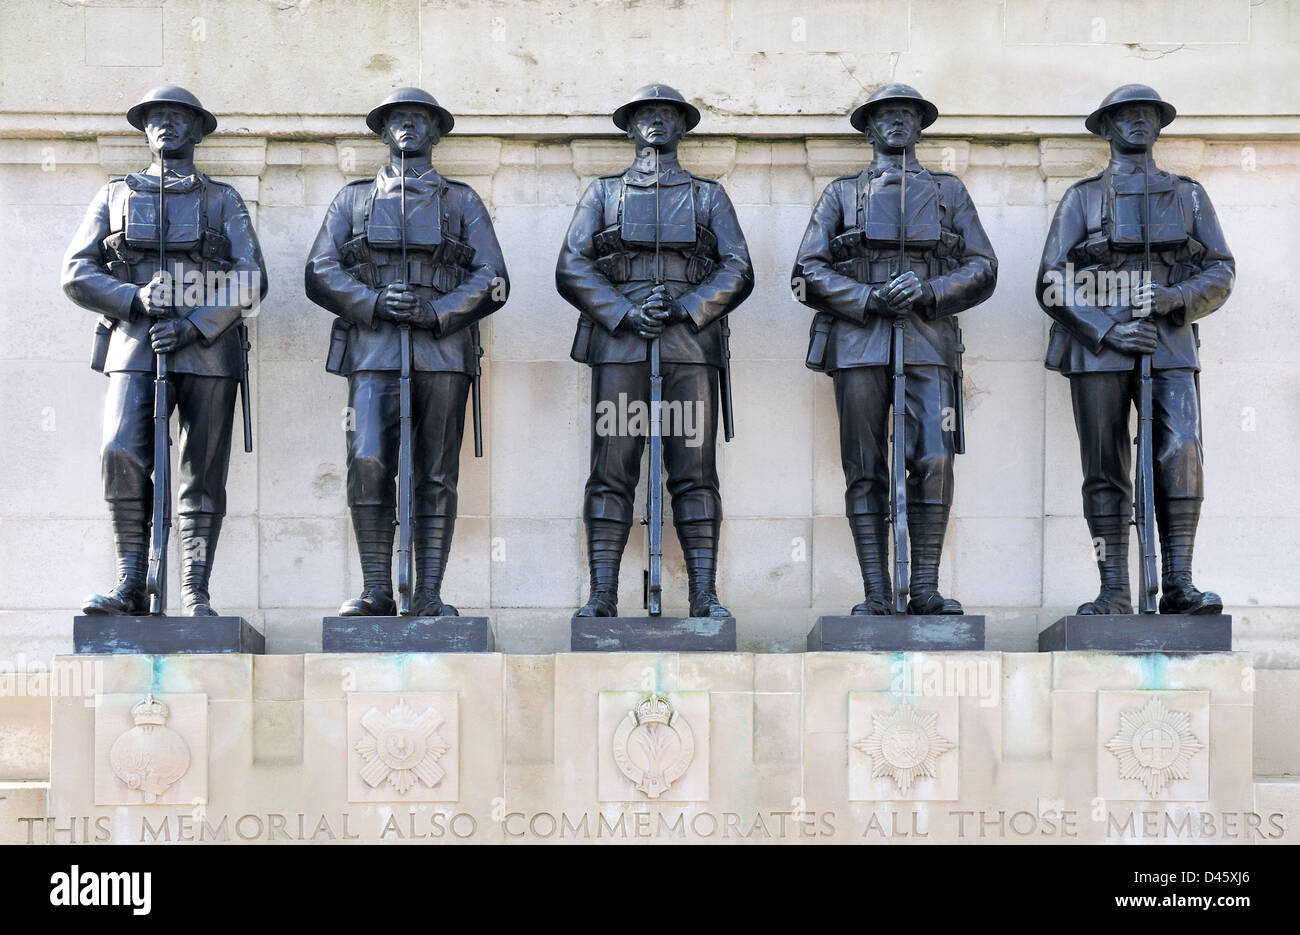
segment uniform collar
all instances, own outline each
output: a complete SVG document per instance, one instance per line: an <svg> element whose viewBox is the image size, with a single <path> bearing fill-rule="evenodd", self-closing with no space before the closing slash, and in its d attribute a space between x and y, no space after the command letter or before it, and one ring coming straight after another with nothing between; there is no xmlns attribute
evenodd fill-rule
<svg viewBox="0 0 1300 935"><path fill-rule="evenodd" d="M875 154L867 169L868 173L874 176L882 175L889 171L897 168L896 163L880 154ZM908 173L914 174L925 171L913 153L906 156L906 168Z"/></svg>
<svg viewBox="0 0 1300 935"><path fill-rule="evenodd" d="M442 178L435 168L431 165L422 172L409 164L406 168L406 178L423 181L432 184L441 182ZM399 169L390 162L379 168L378 177L387 180L396 180L399 175Z"/></svg>
<svg viewBox="0 0 1300 935"><path fill-rule="evenodd" d="M189 192L199 185L204 177L190 164L185 167L194 171L183 175L168 167L165 178L166 191L180 193ZM126 178L127 184L132 190L154 192L159 191L159 176L143 172L129 174Z"/></svg>
<svg viewBox="0 0 1300 935"><path fill-rule="evenodd" d="M1141 158L1133 158L1117 157L1112 154L1105 171L1109 174L1115 175L1142 174L1143 162ZM1157 167L1153 160L1148 160L1147 164L1151 173L1152 178L1166 174Z"/></svg>
<svg viewBox="0 0 1300 935"><path fill-rule="evenodd" d="M629 184L647 186L655 183L655 160L652 152L648 155L640 156L625 172L622 179ZM660 153L658 162L659 174L658 178L661 185L674 185L687 181L691 178L690 174L681 168L678 161L677 153Z"/></svg>

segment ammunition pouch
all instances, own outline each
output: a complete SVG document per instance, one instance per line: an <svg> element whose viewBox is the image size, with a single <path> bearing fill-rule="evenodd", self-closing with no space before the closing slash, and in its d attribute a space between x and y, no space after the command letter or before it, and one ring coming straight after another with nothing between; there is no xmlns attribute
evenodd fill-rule
<svg viewBox="0 0 1300 935"><path fill-rule="evenodd" d="M865 284L880 284L888 281L898 274L898 253L896 245L887 245L868 239L862 228L853 228L831 240L832 267L837 272ZM933 278L958 268L965 253L964 239L954 231L942 230L939 239L932 244L908 245L908 267L924 280Z"/></svg>
<svg viewBox="0 0 1300 935"><path fill-rule="evenodd" d="M94 371L103 373L105 368L113 329L116 324L113 320L105 316L100 316L95 325L92 347L91 366Z"/></svg>
<svg viewBox="0 0 1300 935"><path fill-rule="evenodd" d="M326 364L327 372L338 375L343 375L343 362L347 348L350 331L356 326L352 323L341 318L336 318L332 326Z"/></svg>
<svg viewBox="0 0 1300 935"><path fill-rule="evenodd" d="M592 320L585 315L580 315L570 354L571 359L580 363L588 363L590 359L590 345L594 326Z"/></svg>
<svg viewBox="0 0 1300 935"><path fill-rule="evenodd" d="M829 335L833 322L833 317L829 313L820 312L815 314L810 329L810 338L806 364L809 369L819 372L825 372L825 361L829 339Z"/></svg>
<svg viewBox="0 0 1300 935"><path fill-rule="evenodd" d="M598 232L592 240L597 254L595 261L596 268L612 283L647 281L675 281L696 285L708 279L717 268L717 240L715 235L706 228L696 226L696 242L685 252L675 246L662 248L659 255L659 269L655 269L655 254L639 244L631 246L621 238L619 225L615 225Z"/></svg>
<svg viewBox="0 0 1300 935"><path fill-rule="evenodd" d="M468 243L444 235L442 242L433 249L407 248L407 270L401 270L401 251L371 246L364 234L353 238L344 244L340 252L340 259L346 271L368 287L379 289L397 281L431 288L444 295L456 288L466 279L474 257L474 250Z"/></svg>

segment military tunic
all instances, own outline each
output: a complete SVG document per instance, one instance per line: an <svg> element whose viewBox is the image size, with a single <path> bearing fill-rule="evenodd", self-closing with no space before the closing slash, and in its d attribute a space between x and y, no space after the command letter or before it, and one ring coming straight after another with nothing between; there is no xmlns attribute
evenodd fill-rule
<svg viewBox="0 0 1300 935"><path fill-rule="evenodd" d="M373 179L356 180L343 188L329 207L306 264L305 283L307 297L336 315L327 368L348 378L352 425L348 432L348 506L394 506L398 448L398 383L400 368L400 325L377 315L376 306L385 286L404 281L433 311L432 327L412 326L415 515L455 516L460 449L471 376L478 371L480 351L470 326L499 309L506 300L509 284L503 256L486 208L472 188L429 169L406 168L406 269L401 268L401 187L398 168L386 164Z"/></svg>
<svg viewBox="0 0 1300 935"><path fill-rule="evenodd" d="M1037 298L1053 322L1045 366L1069 376L1084 475L1084 513L1091 516L1127 516L1132 506L1131 439L1126 426L1137 392L1137 357L1106 345L1103 338L1114 325L1133 320L1129 284L1138 282L1144 262L1141 201L1144 197L1141 168L1112 162L1104 173L1076 183L1064 194L1050 226L1039 271ZM1175 290L1183 306L1164 316L1153 316L1158 344L1152 356L1153 388L1153 450L1157 499L1199 499L1203 497L1203 456L1196 374L1200 368L1196 322L1225 303L1235 278L1235 264L1207 194L1195 180L1152 169L1149 176L1152 279Z"/></svg>
<svg viewBox="0 0 1300 935"><path fill-rule="evenodd" d="M198 339L168 354L172 403L180 410L178 514L223 514L235 399L244 364L242 316L267 293L266 269L247 208L234 188L197 172L183 177L169 171L164 198L167 272L171 273L178 310L198 330ZM92 202L68 250L63 269L64 292L77 304L99 313L92 366L110 376L101 461L106 500L149 501L152 495L152 419L155 358L149 335L155 320L134 307L137 292L158 272L158 177L140 173L109 181ZM223 281L208 274L222 272L230 277ZM201 290L189 288L201 280Z"/></svg>
<svg viewBox="0 0 1300 935"><path fill-rule="evenodd" d="M817 312L811 329L808 365L833 376L840 424L842 462L846 480L846 515L882 514L889 509L888 417L892 399L890 373L893 316L868 309L871 288L891 281L899 272L899 223L906 225L907 265L924 282L933 301L925 308L915 303L904 318L904 357L906 369L906 457L910 503L951 504L955 434L945 416L958 406L953 376L963 351L955 315L988 299L996 282L997 260L968 193L957 176L923 170L914 159L907 164L906 218L900 221L899 169L877 158L865 171L833 180L817 201L791 275L797 298Z"/></svg>
<svg viewBox="0 0 1300 935"><path fill-rule="evenodd" d="M680 432L663 434L664 456L675 523L722 519L716 452L720 368L725 367L726 316L747 298L755 284L748 249L732 204L720 182L691 175L675 165L660 167L658 199L659 267L655 270L655 174L653 168L636 164L623 173L593 180L578 204L557 263L556 288L581 313L571 356L593 368L591 470L585 493L584 518L631 523L645 433L601 432L597 409L603 404L648 404L649 396L648 342L629 327L626 316L648 298L658 278L690 319L666 325L659 340L664 404L701 405L703 420L695 439Z"/></svg>

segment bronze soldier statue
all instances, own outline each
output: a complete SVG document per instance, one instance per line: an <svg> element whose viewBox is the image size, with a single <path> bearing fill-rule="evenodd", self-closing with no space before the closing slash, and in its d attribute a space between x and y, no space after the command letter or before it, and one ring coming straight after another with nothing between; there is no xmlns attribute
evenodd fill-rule
<svg viewBox="0 0 1300 935"><path fill-rule="evenodd" d="M170 500L167 463L157 463L151 428L156 392L161 392L163 432L170 408L179 411L179 524L182 560L182 606L188 616L216 616L209 599L209 580L226 506L226 484L236 393L247 373L244 313L266 294L267 282L260 248L246 206L234 188L195 170L194 147L218 125L215 116L184 88L164 85L149 92L126 113L129 124L145 134L153 159L143 172L109 180L92 202L64 260L63 288L72 301L99 314L91 367L109 376L101 472L114 532L119 581L108 593L87 598L83 609L86 614L137 615L147 612L146 565L151 526L150 501L157 495Z"/></svg>
<svg viewBox="0 0 1300 935"><path fill-rule="evenodd" d="M431 164L431 149L453 129L454 116L425 91L406 87L393 92L366 116L366 123L390 148L390 161L372 178L346 184L330 205L305 267L307 297L339 317L333 326L327 370L348 377L352 421L347 433L347 498L363 570L363 593L340 607L341 616L389 616L397 612L392 583L392 558L399 466L410 484L410 515L403 517L403 547L413 532L418 578L406 612L416 616L457 616L456 608L442 601L440 591L457 513L457 483L467 401L478 380L481 350L476 323L505 304L509 283L501 250L484 203L467 184L441 176ZM401 441L409 434L413 451L403 451ZM409 552L400 556L409 571ZM404 393L410 412L402 415Z"/></svg>
<svg viewBox="0 0 1300 935"><path fill-rule="evenodd" d="M907 614L963 614L961 603L938 593L938 569L953 493L953 456L962 450L960 367L963 348L955 315L988 299L996 284L997 260L967 190L955 175L925 169L916 161L915 146L923 130L937 119L937 108L907 84L889 84L877 90L851 115L851 123L874 147L874 159L863 172L831 181L816 204L792 271L795 297L815 310L807 364L832 376L840 425L841 457L846 480L846 511L864 584L865 600L850 611L854 615L884 615L904 610L900 594L906 590L907 546L897 556L900 599L896 604L888 566L887 529L891 507L888 415L894 406L897 458L892 501L906 505L893 520L910 533L911 578Z"/></svg>
<svg viewBox="0 0 1300 935"><path fill-rule="evenodd" d="M688 572L690 613L694 617L730 617L716 594L716 564L722 509L715 455L720 392L725 393L727 315L748 298L754 282L747 246L732 205L721 183L687 173L678 163L677 144L700 121L700 112L671 87L654 83L639 90L612 114L613 122L636 144L636 161L623 173L597 178L580 198L555 269L558 292L581 312L571 357L592 367L592 464L583 502L591 582L590 599L576 614L585 617L617 617L618 571L634 514L634 495L647 434L636 431L607 431L599 415L602 405L647 405L655 353L660 364L664 408L694 406L703 414L699 437L670 429L661 437L674 521Z"/></svg>
<svg viewBox="0 0 1300 935"><path fill-rule="evenodd" d="M1225 303L1234 282L1235 265L1206 192L1195 180L1162 171L1151 164L1150 152L1160 132L1177 114L1151 87L1131 83L1114 90L1086 120L1085 127L1110 142L1111 157L1104 172L1074 184L1063 196L1050 227L1042 258L1036 296L1053 322L1045 366L1069 377L1084 476L1083 507L1098 559L1102 589L1096 599L1079 607L1078 614L1133 614L1128 571L1129 526L1134 504L1129 413L1136 399L1150 446L1148 466L1161 548L1160 613L1214 614L1222 611L1220 596L1196 589L1191 576L1193 546L1203 493L1197 321ZM1155 592L1154 543L1139 514L1139 534L1150 561L1148 589Z"/></svg>

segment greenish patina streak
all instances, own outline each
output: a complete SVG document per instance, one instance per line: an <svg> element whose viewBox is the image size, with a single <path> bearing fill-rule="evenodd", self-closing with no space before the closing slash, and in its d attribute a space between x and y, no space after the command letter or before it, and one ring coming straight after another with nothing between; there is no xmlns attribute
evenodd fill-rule
<svg viewBox="0 0 1300 935"><path fill-rule="evenodd" d="M1140 657L1141 679L1140 690L1163 690L1168 687L1167 678L1167 670L1169 658L1165 653L1149 653Z"/></svg>
<svg viewBox="0 0 1300 935"><path fill-rule="evenodd" d="M151 656L151 691L155 693L160 692L165 664L165 657L160 654Z"/></svg>

